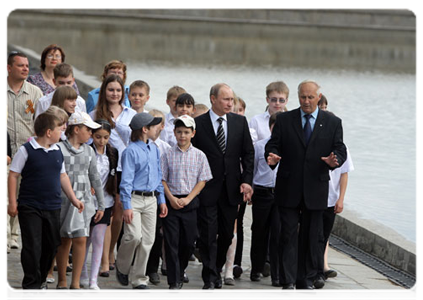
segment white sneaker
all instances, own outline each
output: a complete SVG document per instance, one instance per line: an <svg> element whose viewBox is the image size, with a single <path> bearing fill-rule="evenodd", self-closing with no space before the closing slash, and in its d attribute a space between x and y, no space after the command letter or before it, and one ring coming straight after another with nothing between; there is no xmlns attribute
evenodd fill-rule
<svg viewBox="0 0 423 300"><path fill-rule="evenodd" d="M49 283L54 283L55 282L55 278L53 277L47 277L46 282Z"/></svg>
<svg viewBox="0 0 423 300"><path fill-rule="evenodd" d="M96 290L100 290L100 289L97 284L93 284L89 286L89 289Z"/></svg>
<svg viewBox="0 0 423 300"><path fill-rule="evenodd" d="M88 288L89 286L89 279L80 279L80 287L83 288Z"/></svg>
<svg viewBox="0 0 423 300"><path fill-rule="evenodd" d="M11 241L10 239L10 248L13 249L19 249L19 245L17 241L12 239Z"/></svg>

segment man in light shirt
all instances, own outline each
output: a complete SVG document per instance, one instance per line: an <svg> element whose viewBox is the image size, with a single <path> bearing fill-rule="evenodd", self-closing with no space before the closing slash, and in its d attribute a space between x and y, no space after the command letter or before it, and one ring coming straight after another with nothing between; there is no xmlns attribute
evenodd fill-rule
<svg viewBox="0 0 423 300"><path fill-rule="evenodd" d="M54 77L53 81L57 87L62 86L69 86L73 87L75 80L72 67L69 64L63 63L58 65L54 69ZM38 118L38 115L46 111L50 107L54 93L54 92L46 95L40 98L38 103L35 108L35 112L34 119ZM85 101L82 97L78 95L76 102L77 106L76 106L75 110L81 112L86 112L86 106Z"/></svg>

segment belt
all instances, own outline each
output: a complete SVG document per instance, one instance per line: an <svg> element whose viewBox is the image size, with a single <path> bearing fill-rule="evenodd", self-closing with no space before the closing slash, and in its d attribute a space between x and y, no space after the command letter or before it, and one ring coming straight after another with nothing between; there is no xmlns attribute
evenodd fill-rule
<svg viewBox="0 0 423 300"><path fill-rule="evenodd" d="M256 189L270 192L270 193L274 194L275 188L273 187L266 187L258 185L254 185L254 189Z"/></svg>
<svg viewBox="0 0 423 300"><path fill-rule="evenodd" d="M133 191L133 194L141 196L149 197L152 196L158 196L160 193L156 191L149 191L151 192L143 191Z"/></svg>

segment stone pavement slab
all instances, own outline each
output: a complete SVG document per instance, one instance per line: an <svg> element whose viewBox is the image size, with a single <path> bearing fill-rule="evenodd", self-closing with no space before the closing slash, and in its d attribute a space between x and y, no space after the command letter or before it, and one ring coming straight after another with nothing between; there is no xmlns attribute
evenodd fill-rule
<svg viewBox="0 0 423 300"><path fill-rule="evenodd" d="M200 292L203 285L201 278L201 264L197 261L191 262L187 270L190 282L184 285L179 294L169 294L166 276L161 276L161 282L158 286L150 285L151 294L140 294L132 291L130 286L125 287L116 282L115 271L111 271L109 278L99 277L99 284L101 291L97 294L87 293L81 298L92 299L227 299L233 300L242 299L285 299L289 300L304 299L328 300L357 299L383 300L388 299L420 299L419 295L392 282L382 275L344 254L333 249L329 249L329 257L330 267L338 271L338 276L327 280L324 288L317 291L317 296L312 296L295 293L285 295L281 295L281 288L271 286L270 277L262 278L260 282L253 282L249 281L250 269L249 257L251 238L251 233L249 229L251 225L251 208L248 206L244 221L245 237L244 241L243 264L244 272L239 280L236 280L236 286L225 286L221 289L216 289L211 295ZM23 276L22 267L20 263L20 250L12 250L12 253L5 255L5 299L19 299L22 295L21 281ZM34 299L58 299L63 300L76 298L68 294L60 294L55 291L56 283L49 284L49 292L44 296L36 295ZM68 276L68 285L70 282L70 276ZM56 280L58 274L55 272Z"/></svg>

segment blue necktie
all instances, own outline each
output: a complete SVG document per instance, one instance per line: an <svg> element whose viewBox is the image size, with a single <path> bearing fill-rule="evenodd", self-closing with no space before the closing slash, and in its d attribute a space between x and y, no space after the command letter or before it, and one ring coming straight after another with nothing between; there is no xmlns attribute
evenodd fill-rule
<svg viewBox="0 0 423 300"><path fill-rule="evenodd" d="M308 145L312 132L310 121L311 114L307 114L303 116L307 119L306 120L304 127L304 136L305 144Z"/></svg>

